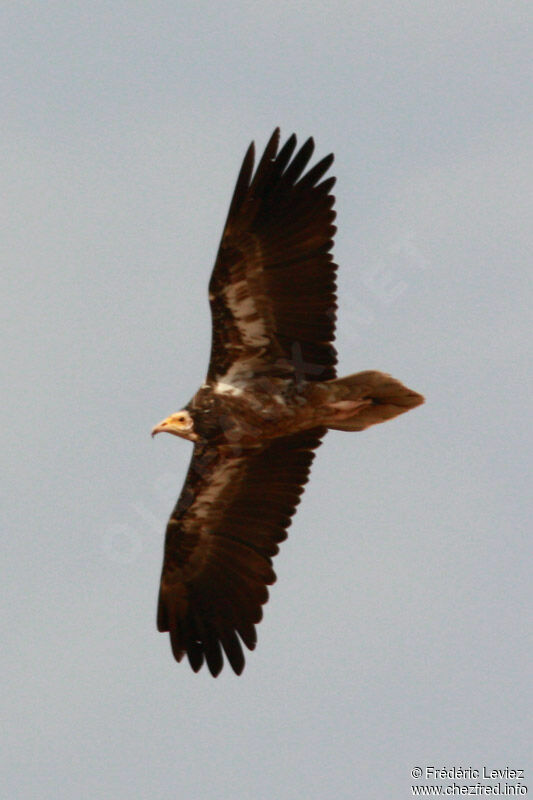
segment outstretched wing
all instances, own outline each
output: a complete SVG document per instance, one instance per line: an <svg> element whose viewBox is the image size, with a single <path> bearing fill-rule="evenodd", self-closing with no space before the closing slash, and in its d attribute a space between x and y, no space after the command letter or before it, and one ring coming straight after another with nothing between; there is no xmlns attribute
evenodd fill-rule
<svg viewBox="0 0 533 800"><path fill-rule="evenodd" d="M209 286L212 321L212 346L207 380L237 386L245 383L251 374L295 374L298 380L326 380L335 377L336 352L334 348L336 299L335 266L330 252L335 232L332 189L336 178L321 180L333 162L333 155L328 155L301 177L314 151L314 140L309 138L293 158L297 139L293 134L278 153L279 129L275 130L254 173L254 144L250 145L240 170Z"/></svg>
<svg viewBox="0 0 533 800"><path fill-rule="evenodd" d="M159 631L169 631L173 653L178 662L186 653L194 671L198 671L205 660L212 675L217 676L223 665L223 650L234 671L239 675L245 665L241 641L252 651L256 643L255 625L262 617L262 606L268 599L267 586L276 581L271 560L278 551L278 544L286 538L286 532L307 480L311 463L325 429L316 429L274 440L259 448L226 454L205 444L196 445L184 487L167 527L157 622Z"/></svg>

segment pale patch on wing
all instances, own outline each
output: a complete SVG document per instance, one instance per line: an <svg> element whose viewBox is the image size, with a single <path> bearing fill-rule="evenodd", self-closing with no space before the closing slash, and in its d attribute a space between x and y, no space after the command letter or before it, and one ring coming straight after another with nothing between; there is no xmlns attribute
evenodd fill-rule
<svg viewBox="0 0 533 800"><path fill-rule="evenodd" d="M198 534L198 544L205 544L204 557L207 556L213 529L225 511L226 506L229 499L228 492L231 488L235 489L238 485L237 477L242 465L242 458L234 457L221 460L214 466L207 466L208 477L182 521L183 530ZM225 503L221 505L221 496L226 493ZM203 550L200 546L196 552Z"/></svg>
<svg viewBox="0 0 533 800"><path fill-rule="evenodd" d="M243 394L243 389L239 387L223 381L218 381L214 386L214 392L218 394L229 394L235 396L239 396Z"/></svg>
<svg viewBox="0 0 533 800"><path fill-rule="evenodd" d="M250 382L254 378L255 372L256 360L256 356L246 358L242 358L234 361L225 373L217 375L217 382L214 386L214 391L219 394L228 394L238 396L242 394L243 390L247 388Z"/></svg>
<svg viewBox="0 0 533 800"><path fill-rule="evenodd" d="M240 469L242 458L227 458L220 461L212 470L208 480L204 485L194 500L193 509L197 519L205 519L213 509L213 504L219 500L221 492L230 482L234 476Z"/></svg>
<svg viewBox="0 0 533 800"><path fill-rule="evenodd" d="M229 283L223 290L227 305L233 316L241 336L243 344L248 347L255 348L263 347L269 344L269 338L264 318L258 310L249 286L246 280L242 280L235 283Z"/></svg>

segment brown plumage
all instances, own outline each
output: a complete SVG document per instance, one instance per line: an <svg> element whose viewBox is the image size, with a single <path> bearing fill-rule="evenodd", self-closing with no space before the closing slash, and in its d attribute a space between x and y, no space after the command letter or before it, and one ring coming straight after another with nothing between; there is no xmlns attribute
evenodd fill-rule
<svg viewBox="0 0 533 800"><path fill-rule="evenodd" d="M335 266L330 252L335 232L332 189L335 178L322 179L334 160L331 154L304 173L315 147L310 138L295 155L296 139L293 134L278 153L279 130L275 130L254 173L254 149L252 143L241 167L209 286L212 321L212 345L207 380L187 406L155 427L153 433L165 431L194 441L194 451L182 493L168 523L157 618L158 630L169 631L173 653L178 662L186 654L195 672L205 663L215 677L223 667L224 654L237 675L244 667L243 643L250 651L256 644L255 625L260 621L269 585L276 581L271 562L284 538L307 480L314 452L328 428L355 431L389 419L423 402L423 398L389 376L373 371L336 379L336 352L333 346L335 319Z"/></svg>

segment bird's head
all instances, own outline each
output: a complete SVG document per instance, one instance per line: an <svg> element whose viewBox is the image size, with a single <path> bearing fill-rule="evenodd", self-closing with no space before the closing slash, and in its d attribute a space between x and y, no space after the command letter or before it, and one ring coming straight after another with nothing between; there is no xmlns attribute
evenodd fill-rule
<svg viewBox="0 0 533 800"><path fill-rule="evenodd" d="M194 430L194 423L191 415L189 411L185 409L169 416L153 428L152 433L152 437L156 434L162 432L167 432L180 437L193 441L197 441L199 437Z"/></svg>

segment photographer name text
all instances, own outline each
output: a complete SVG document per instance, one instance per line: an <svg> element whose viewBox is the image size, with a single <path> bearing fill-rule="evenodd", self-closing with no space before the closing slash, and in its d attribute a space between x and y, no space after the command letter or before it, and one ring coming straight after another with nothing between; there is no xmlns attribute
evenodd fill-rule
<svg viewBox="0 0 533 800"><path fill-rule="evenodd" d="M468 780L472 779L495 780L511 779L520 780L524 778L525 770L513 768L506 766L502 768L491 768L484 766L479 768L469 767L447 767L425 766L425 779L450 780Z"/></svg>

